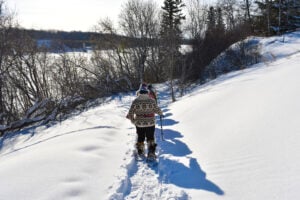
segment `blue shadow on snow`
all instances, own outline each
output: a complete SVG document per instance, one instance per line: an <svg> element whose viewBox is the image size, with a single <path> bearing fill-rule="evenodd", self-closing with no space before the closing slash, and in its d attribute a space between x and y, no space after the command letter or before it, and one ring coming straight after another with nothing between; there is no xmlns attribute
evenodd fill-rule
<svg viewBox="0 0 300 200"><path fill-rule="evenodd" d="M156 172L158 172L160 181L166 183L173 184L179 187L190 189L196 189L209 191L214 193L218 195L224 195L224 191L218 186L214 183L206 178L206 174L201 168L196 158L189 157L188 155L192 153L188 146L177 138L182 138L181 133L170 129L163 129L164 140L161 139L161 132L160 128L156 128L156 140L161 150L161 155L171 155L175 157L183 157L184 159L188 159L188 166L178 161L173 159L169 159L168 156L160 156L159 159L161 169Z"/></svg>

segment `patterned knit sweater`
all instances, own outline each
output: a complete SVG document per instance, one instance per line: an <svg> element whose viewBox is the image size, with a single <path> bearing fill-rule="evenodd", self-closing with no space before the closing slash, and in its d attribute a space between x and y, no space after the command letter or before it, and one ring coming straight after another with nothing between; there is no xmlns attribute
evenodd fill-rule
<svg viewBox="0 0 300 200"><path fill-rule="evenodd" d="M161 115L163 114L161 110L157 105L154 99L150 98L148 94L140 94L133 102L130 108L128 113L127 118L133 121L134 124L138 127L150 127L155 125L155 113Z"/></svg>

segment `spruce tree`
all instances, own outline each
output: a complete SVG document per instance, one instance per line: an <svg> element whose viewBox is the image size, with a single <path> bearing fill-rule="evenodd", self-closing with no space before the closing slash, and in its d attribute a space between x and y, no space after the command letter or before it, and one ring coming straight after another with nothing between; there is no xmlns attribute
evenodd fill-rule
<svg viewBox="0 0 300 200"><path fill-rule="evenodd" d="M166 76L170 81L172 101L176 101L173 88L173 80L176 74L176 70L178 70L178 59L180 55L179 49L181 44L182 34L180 27L182 20L186 19L182 13L182 9L185 5L183 4L182 0L165 0L164 3L162 15L161 28L160 32L161 44L161 51L160 55L161 65L164 66L164 72Z"/></svg>
<svg viewBox="0 0 300 200"><path fill-rule="evenodd" d="M209 9L207 18L207 32L214 32L216 27L216 14L215 10L213 6L212 5Z"/></svg>

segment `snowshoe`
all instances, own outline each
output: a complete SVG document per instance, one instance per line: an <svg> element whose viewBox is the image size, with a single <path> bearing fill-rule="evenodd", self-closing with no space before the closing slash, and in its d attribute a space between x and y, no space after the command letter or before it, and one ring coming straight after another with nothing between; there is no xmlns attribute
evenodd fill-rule
<svg viewBox="0 0 300 200"><path fill-rule="evenodd" d="M148 149L147 162L156 162L156 159L157 157L155 153L156 148L157 144L153 141L149 141L148 144Z"/></svg>
<svg viewBox="0 0 300 200"><path fill-rule="evenodd" d="M138 154L140 155L144 154L145 151L144 144L143 142L137 142L136 145L136 149Z"/></svg>
<svg viewBox="0 0 300 200"><path fill-rule="evenodd" d="M136 152L135 150L134 155L136 159L137 160L144 160L146 158L145 153L144 147L144 143L140 142L139 142L137 143L136 144Z"/></svg>
<svg viewBox="0 0 300 200"><path fill-rule="evenodd" d="M146 159L146 155L143 153L141 153L141 154L136 151L134 151L134 156L136 161L144 161Z"/></svg>
<svg viewBox="0 0 300 200"><path fill-rule="evenodd" d="M147 160L151 161L156 160L157 156L156 157L155 153L148 153Z"/></svg>
<svg viewBox="0 0 300 200"><path fill-rule="evenodd" d="M148 155L146 159L147 165L152 168L152 167L156 167L158 164L157 156L153 153L148 153Z"/></svg>

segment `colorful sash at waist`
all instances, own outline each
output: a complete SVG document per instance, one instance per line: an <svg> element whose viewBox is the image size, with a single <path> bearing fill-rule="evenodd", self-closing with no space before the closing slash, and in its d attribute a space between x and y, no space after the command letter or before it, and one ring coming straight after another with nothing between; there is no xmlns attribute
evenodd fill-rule
<svg viewBox="0 0 300 200"><path fill-rule="evenodd" d="M140 114L136 116L139 117L147 118L150 117L148 118L153 117L156 115L153 113L149 113L151 114Z"/></svg>

